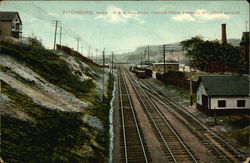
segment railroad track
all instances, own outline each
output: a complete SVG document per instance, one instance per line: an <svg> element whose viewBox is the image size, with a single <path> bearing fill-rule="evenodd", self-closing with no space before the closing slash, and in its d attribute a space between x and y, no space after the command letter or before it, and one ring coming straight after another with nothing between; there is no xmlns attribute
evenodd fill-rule
<svg viewBox="0 0 250 163"><path fill-rule="evenodd" d="M121 162L128 163L132 162L139 163L146 163L151 162L151 160L149 156L149 153L146 147L146 144L144 140L138 124L134 108L130 98L127 86L124 78L122 73L120 72L119 71L118 78L119 93L120 103L120 115L121 119L120 140Z"/></svg>
<svg viewBox="0 0 250 163"><path fill-rule="evenodd" d="M182 106L173 100L161 89L149 83L142 80L140 80L141 85L145 90L150 97L154 98L161 101L161 103L165 104L166 108L168 108L185 126L191 130L194 135L196 135L199 140L208 147L209 150L217 157L220 162L238 162L246 160L246 157L242 154L228 142L226 141L205 125L199 120L190 113Z"/></svg>
<svg viewBox="0 0 250 163"><path fill-rule="evenodd" d="M161 144L161 146L165 153L166 157L169 162L198 162L197 158L194 156L192 151L182 140L178 134L175 130L167 120L145 92L137 82L131 77L129 73L124 71L131 82L131 84L135 91L139 99L139 100L143 107L145 112L149 119L151 124L154 129L155 134Z"/></svg>

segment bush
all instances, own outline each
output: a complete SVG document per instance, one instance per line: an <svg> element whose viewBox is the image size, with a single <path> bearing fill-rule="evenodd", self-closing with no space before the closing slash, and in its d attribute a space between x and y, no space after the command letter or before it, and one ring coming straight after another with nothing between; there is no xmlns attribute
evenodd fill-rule
<svg viewBox="0 0 250 163"><path fill-rule="evenodd" d="M65 112L47 109L33 102L29 97L18 92L13 89L6 83L2 82L2 93L8 96L16 106L16 108L25 111L33 121L24 121L9 117L10 116L2 116L1 123L2 121L1 130L1 155L4 161L9 162L35 162L33 163L42 162L84 162L91 162L91 160L96 160L96 162L104 162L104 153L102 148L93 145L92 139L99 143L98 141L99 137L98 134L104 134L99 132L83 123L82 118L84 113L78 112ZM90 149L93 148L95 154L86 156L82 155L77 155L74 153L79 153L86 148Z"/></svg>
<svg viewBox="0 0 250 163"><path fill-rule="evenodd" d="M54 53L49 51L45 49L42 49L36 46L28 45L15 45L7 43L3 43L2 52L4 54L10 55L12 57L23 63L32 69L40 75L52 83L72 93L78 97L84 97L91 89L95 87L95 84L91 81L93 80L80 81L78 77L72 73L71 69L68 67L67 63Z"/></svg>

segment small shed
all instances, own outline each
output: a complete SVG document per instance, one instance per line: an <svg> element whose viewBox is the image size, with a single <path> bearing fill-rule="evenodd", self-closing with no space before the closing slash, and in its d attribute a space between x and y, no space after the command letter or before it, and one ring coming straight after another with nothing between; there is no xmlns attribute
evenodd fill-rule
<svg viewBox="0 0 250 163"><path fill-rule="evenodd" d="M198 80L198 87L196 93L197 100L197 104L196 105L198 109L203 111L207 113L214 113L216 109L217 113L221 112L222 113L238 113L242 112L249 113L250 109L249 85L249 82L246 76L238 75L214 75L212 76L200 76Z"/></svg>

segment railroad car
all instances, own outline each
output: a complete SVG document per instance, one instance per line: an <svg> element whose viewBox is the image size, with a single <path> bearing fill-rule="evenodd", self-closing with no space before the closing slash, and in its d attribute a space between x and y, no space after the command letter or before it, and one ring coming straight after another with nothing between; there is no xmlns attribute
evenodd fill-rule
<svg viewBox="0 0 250 163"><path fill-rule="evenodd" d="M148 69L144 69L147 77L151 78L152 76L152 70Z"/></svg>
<svg viewBox="0 0 250 163"><path fill-rule="evenodd" d="M139 78L146 78L146 74L145 70L137 70L136 72L136 76Z"/></svg>

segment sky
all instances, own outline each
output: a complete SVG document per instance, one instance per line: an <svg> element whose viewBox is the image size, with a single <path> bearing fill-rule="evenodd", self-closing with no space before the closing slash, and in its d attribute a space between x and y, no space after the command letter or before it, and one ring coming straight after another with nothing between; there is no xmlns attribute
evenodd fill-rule
<svg viewBox="0 0 250 163"><path fill-rule="evenodd" d="M197 35L203 36L204 39L209 40L221 39L221 23L227 23L227 38L241 38L242 32L246 32L246 20L249 24L249 5L247 1L119 1L39 1L0 1L0 11L18 11L23 24L23 36L27 37L34 35L41 39L46 47L52 49L53 45L55 29L55 20L60 21L58 26L62 26L62 44L77 49L77 37L81 38L78 51L87 54L90 46L90 51L95 54L97 49L98 56L104 48L108 52L121 53L133 51L139 46L150 45L159 45L177 42L187 39ZM59 37L60 27L57 28L57 43L59 43Z"/></svg>

